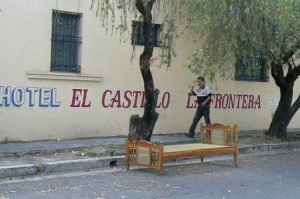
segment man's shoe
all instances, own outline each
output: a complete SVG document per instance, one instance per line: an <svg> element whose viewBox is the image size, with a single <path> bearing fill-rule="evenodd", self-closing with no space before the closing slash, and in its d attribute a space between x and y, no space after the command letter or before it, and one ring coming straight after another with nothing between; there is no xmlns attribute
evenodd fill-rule
<svg viewBox="0 0 300 199"><path fill-rule="evenodd" d="M188 133L184 133L185 136L190 138L194 138L194 134Z"/></svg>

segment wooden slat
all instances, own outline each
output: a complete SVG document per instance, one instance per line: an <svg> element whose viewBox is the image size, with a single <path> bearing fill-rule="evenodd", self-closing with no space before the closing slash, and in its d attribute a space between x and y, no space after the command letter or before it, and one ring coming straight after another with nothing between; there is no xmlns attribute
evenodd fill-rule
<svg viewBox="0 0 300 199"><path fill-rule="evenodd" d="M167 153L182 151L187 151L203 149L220 148L228 147L229 146L221 145L205 144L199 143L201 144L198 143L194 144L189 144L173 145L165 145L164 148L164 152Z"/></svg>

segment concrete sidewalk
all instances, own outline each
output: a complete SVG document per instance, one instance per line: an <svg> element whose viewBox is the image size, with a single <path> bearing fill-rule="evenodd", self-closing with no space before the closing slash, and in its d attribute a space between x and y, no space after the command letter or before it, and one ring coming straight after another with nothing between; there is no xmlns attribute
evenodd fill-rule
<svg viewBox="0 0 300 199"><path fill-rule="evenodd" d="M71 171L97 169L106 168L124 165L124 142L126 138L125 136L117 136L115 137L92 138L86 139L74 139L50 141L23 142L5 143L0 145L0 178L14 177L32 175L46 174ZM267 152L293 150L300 148L300 139L295 139L292 141L287 141L283 142L275 139L265 138L262 131L243 131L239 133L239 143L240 153L243 154L258 152ZM182 133L177 134L159 135L153 135L151 141L155 143L163 142L168 144L189 143L197 143L199 139L197 136L193 139L185 137Z"/></svg>

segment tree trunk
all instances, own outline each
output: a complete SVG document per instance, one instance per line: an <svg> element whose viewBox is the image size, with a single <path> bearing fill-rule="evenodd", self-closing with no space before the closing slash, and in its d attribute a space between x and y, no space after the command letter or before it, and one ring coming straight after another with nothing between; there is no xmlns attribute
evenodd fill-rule
<svg viewBox="0 0 300 199"><path fill-rule="evenodd" d="M139 115L132 115L130 119L129 127L129 131L128 138L132 141L142 140L141 139L150 141L153 131L154 127L159 116L155 109L156 107L157 99L159 94L159 90L154 88L154 84L152 74L150 70L150 58L152 57L153 49L152 20L152 16L151 11L155 0L150 0L146 1L142 0L136 0L136 5L138 10L143 16L143 24L144 42L145 42L144 46L144 50L140 57L139 61L140 69L143 78L144 84L146 102L145 100L144 114L141 118Z"/></svg>
<svg viewBox="0 0 300 199"><path fill-rule="evenodd" d="M271 51L270 52L274 59L271 63L271 74L274 79L276 84L280 89L280 99L279 104L275 112L270 125L267 135L271 136L275 136L281 139L287 139L287 128L291 120L300 107L300 94L292 106L293 95L293 91L294 83L297 79L300 74L300 65L295 65L293 58L293 56L298 49L300 49L300 41L299 41L288 50L283 50L282 53L281 61L277 60ZM288 68L286 76L284 76L283 63L287 64Z"/></svg>
<svg viewBox="0 0 300 199"><path fill-rule="evenodd" d="M291 109L291 107L293 96L293 90L294 82L290 83L290 82L285 85L280 87L280 99L279 104L275 112L267 134L271 136L274 136L281 139L286 139L287 137L287 128L293 116Z"/></svg>

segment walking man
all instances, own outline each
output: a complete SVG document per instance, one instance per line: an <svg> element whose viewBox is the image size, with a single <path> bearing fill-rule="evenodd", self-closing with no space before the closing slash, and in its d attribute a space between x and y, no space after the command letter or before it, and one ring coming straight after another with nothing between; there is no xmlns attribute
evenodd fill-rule
<svg viewBox="0 0 300 199"><path fill-rule="evenodd" d="M193 87L192 85L189 95L192 96L197 96L198 107L197 108L193 121L191 127L190 125L189 133L185 133L185 136L192 138L194 137L195 133L195 127L196 129L198 123L202 116L204 116L205 121L206 125L210 125L211 124L210 119L210 107L211 97L212 95L210 90L208 86L206 84L205 86L205 81L203 77L199 76L197 80L197 85L198 83L199 88L195 89L195 85L196 81L194 79L193 83Z"/></svg>

